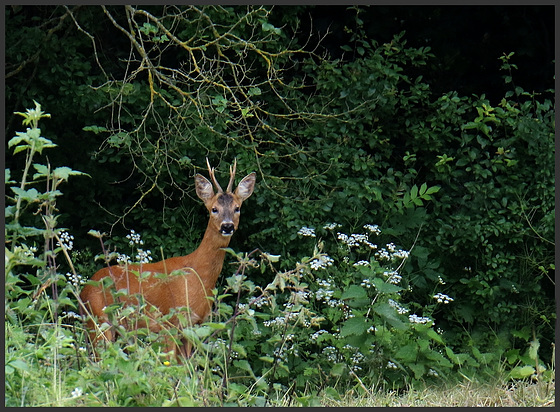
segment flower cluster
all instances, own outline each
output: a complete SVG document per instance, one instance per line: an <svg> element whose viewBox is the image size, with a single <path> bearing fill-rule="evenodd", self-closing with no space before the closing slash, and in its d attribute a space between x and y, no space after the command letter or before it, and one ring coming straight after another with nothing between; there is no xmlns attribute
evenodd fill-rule
<svg viewBox="0 0 560 412"><path fill-rule="evenodd" d="M151 251L149 250L143 251L145 250L139 249L138 248L136 258L138 262L143 263L148 263L152 261Z"/></svg>
<svg viewBox="0 0 560 412"><path fill-rule="evenodd" d="M298 317L298 313L296 312L288 312L283 316L278 316L275 318L271 320L267 320L263 322L263 325L267 327L281 327L285 325L289 322L296 319Z"/></svg>
<svg viewBox="0 0 560 412"><path fill-rule="evenodd" d="M404 307L397 302L392 299L389 299L388 302L389 305L396 309L399 314L404 314L408 313L409 310Z"/></svg>
<svg viewBox="0 0 560 412"><path fill-rule="evenodd" d="M336 348L333 346L328 346L324 348L322 352L325 356L326 355L328 361L332 362L336 362L338 359L338 354Z"/></svg>
<svg viewBox="0 0 560 412"><path fill-rule="evenodd" d="M344 306L344 303L340 300L333 298L334 291L332 288L332 283L333 281L330 277L328 280L318 279L317 282L318 285L322 287L315 292L315 299L319 301L323 301L329 306L334 308L335 307Z"/></svg>
<svg viewBox="0 0 560 412"><path fill-rule="evenodd" d="M323 329L322 329L315 332L310 335L310 338L312 341L316 341L321 335L326 333L328 334L329 332Z"/></svg>
<svg viewBox="0 0 560 412"><path fill-rule="evenodd" d="M396 249L396 246L392 243L388 243L385 248L381 248L374 256L380 260L384 260L391 261L399 259L405 259L409 257L409 252L401 249Z"/></svg>
<svg viewBox="0 0 560 412"><path fill-rule="evenodd" d="M66 231L62 231L59 235L59 239L58 246L61 247L65 248L67 250L72 250L73 248L73 243L74 237L67 232Z"/></svg>
<svg viewBox="0 0 560 412"><path fill-rule="evenodd" d="M83 395L83 391L82 388L78 387L77 387L72 391L71 396L73 398L81 397Z"/></svg>
<svg viewBox="0 0 560 412"><path fill-rule="evenodd" d="M74 319L81 320L82 318L80 315L72 311L67 311L69 312L63 311L62 314L62 316L67 318L70 319Z"/></svg>
<svg viewBox="0 0 560 412"><path fill-rule="evenodd" d="M362 244L367 246L371 249L377 249L377 245L371 243L368 238L368 234L351 234L350 236L340 232L337 233L337 238L345 244L350 247L358 247Z"/></svg>
<svg viewBox="0 0 560 412"><path fill-rule="evenodd" d="M442 293L438 293L432 297L437 300L438 303L442 303L447 304L453 301L454 299Z"/></svg>
<svg viewBox="0 0 560 412"><path fill-rule="evenodd" d="M320 257L315 259L310 263L310 267L315 270L320 269L322 269L332 265L334 261L332 258L326 255L321 255Z"/></svg>
<svg viewBox="0 0 560 412"><path fill-rule="evenodd" d="M83 279L81 275L77 274L70 273L66 273L66 277L67 277L69 283L71 283L74 287L78 288L84 284L87 281Z"/></svg>
<svg viewBox="0 0 560 412"><path fill-rule="evenodd" d="M334 230L342 226L343 225L341 225L337 223L330 223L323 226L323 228L327 230Z"/></svg>
<svg viewBox="0 0 560 412"><path fill-rule="evenodd" d="M375 286L371 281L369 278L365 278L367 279L363 279L360 285L369 289L370 288L375 287Z"/></svg>
<svg viewBox="0 0 560 412"><path fill-rule="evenodd" d="M353 264L353 266L369 266L370 262L366 260L361 260Z"/></svg>
<svg viewBox="0 0 560 412"><path fill-rule="evenodd" d="M381 231L378 226L378 225L365 224L363 227L365 229L377 235L378 235L382 232Z"/></svg>
<svg viewBox="0 0 560 412"><path fill-rule="evenodd" d="M316 237L315 232L315 230L316 229L304 226L296 233L298 234L307 237Z"/></svg>
<svg viewBox="0 0 560 412"><path fill-rule="evenodd" d="M118 254L117 259L118 264L123 264L121 265L130 264L131 262L131 260L129 256L125 254Z"/></svg>
<svg viewBox="0 0 560 412"><path fill-rule="evenodd" d="M414 314L410 315L409 314L409 319L410 323L427 324L425 323L432 322L432 321L430 318L426 317L419 317L418 315Z"/></svg>
<svg viewBox="0 0 560 412"><path fill-rule="evenodd" d="M402 277L403 276L399 275L397 271L386 271L382 274L386 277L387 277L387 283L396 284L398 284L402 279Z"/></svg>
<svg viewBox="0 0 560 412"><path fill-rule="evenodd" d="M132 228L130 231L130 234L127 235L126 238L129 239L129 244L130 246L139 245L143 245L144 243L142 239L141 238L140 234L136 233Z"/></svg>

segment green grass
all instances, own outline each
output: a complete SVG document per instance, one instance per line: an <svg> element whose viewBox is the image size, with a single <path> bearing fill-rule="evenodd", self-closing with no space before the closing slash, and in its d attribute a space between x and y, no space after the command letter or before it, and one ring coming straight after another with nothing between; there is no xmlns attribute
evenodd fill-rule
<svg viewBox="0 0 560 412"><path fill-rule="evenodd" d="M221 376L206 368L203 360L190 361L183 365L167 365L163 358L152 347L135 345L135 352L128 356L115 344L109 346L98 363L80 355L80 363L76 362L76 357L70 356L70 347L55 351L56 344L40 347L29 345L29 336L24 336L18 328L7 327L8 345L13 348L19 346L17 353L6 353L6 362L14 368L6 375L5 406L42 406L46 407L95 406L268 406L276 407L297 406L347 407L404 406L427 407L498 407L511 406L532 407L555 406L555 380L537 382L529 380L508 381L505 374L498 369L492 382L487 378L481 382L464 377L461 382L450 383L442 380L440 384L395 391L378 388L367 388L357 377L353 388L339 389L328 387L318 391L311 387L304 393L298 393L278 384L272 384L272 390L267 393L267 387L256 384L246 386L233 376L226 380L226 390ZM14 359L24 360L26 365L14 363Z"/></svg>

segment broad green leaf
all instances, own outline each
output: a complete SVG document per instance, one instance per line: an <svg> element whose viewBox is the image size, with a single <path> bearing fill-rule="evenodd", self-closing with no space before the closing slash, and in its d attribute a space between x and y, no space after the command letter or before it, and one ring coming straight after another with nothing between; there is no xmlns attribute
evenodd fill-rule
<svg viewBox="0 0 560 412"><path fill-rule="evenodd" d="M345 372L346 368L345 364L341 363L335 363L331 369L330 373L334 376L340 376Z"/></svg>
<svg viewBox="0 0 560 412"><path fill-rule="evenodd" d="M415 361L417 357L418 353L418 347L415 343L411 343L401 347L395 354L395 358L404 363L409 363Z"/></svg>
<svg viewBox="0 0 560 412"><path fill-rule="evenodd" d="M346 320L344 324L341 329L340 334L343 337L351 335L360 335L366 332L369 326L365 318L361 316L356 316Z"/></svg>
<svg viewBox="0 0 560 412"><path fill-rule="evenodd" d="M35 188L27 189L29 190L22 189L18 187L11 187L12 191L14 192L16 196L20 197L23 200L29 202L35 202L40 200L40 195L41 195Z"/></svg>
<svg viewBox="0 0 560 412"><path fill-rule="evenodd" d="M389 283L385 282L383 279L379 278L373 278L372 282L376 288L379 293L395 293L402 290L403 288L399 286Z"/></svg>
<svg viewBox="0 0 560 412"><path fill-rule="evenodd" d="M357 285L350 285L343 293L341 297L342 300L353 299L357 299L367 297L367 293L365 289L361 286Z"/></svg>
<svg viewBox="0 0 560 412"><path fill-rule="evenodd" d="M59 167L53 170L53 177L59 179L61 179L67 181L69 177L69 176L86 175L88 174L78 171L70 169L72 168L66 167Z"/></svg>
<svg viewBox="0 0 560 412"><path fill-rule="evenodd" d="M373 306L374 312L381 316L382 319L386 321L392 326L400 330L406 330L409 326L400 320L396 312L395 308L386 303L380 303Z"/></svg>
<svg viewBox="0 0 560 412"><path fill-rule="evenodd" d="M516 379L524 379L530 376L535 373L535 371L534 367L526 365L527 366L519 366L512 369L509 374L511 378Z"/></svg>
<svg viewBox="0 0 560 412"><path fill-rule="evenodd" d="M428 337L437 342L442 344L444 343L442 338L441 337L437 332L430 328L427 332Z"/></svg>

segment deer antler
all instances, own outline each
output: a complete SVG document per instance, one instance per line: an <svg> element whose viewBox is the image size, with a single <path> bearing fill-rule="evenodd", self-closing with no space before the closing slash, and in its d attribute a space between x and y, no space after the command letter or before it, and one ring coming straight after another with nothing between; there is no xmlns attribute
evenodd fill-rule
<svg viewBox="0 0 560 412"><path fill-rule="evenodd" d="M207 165L209 170L209 174L216 189L218 193L223 193L223 190L217 181L214 174L214 168L211 167L209 163L208 158L206 158Z"/></svg>
<svg viewBox="0 0 560 412"><path fill-rule="evenodd" d="M231 192L232 186L234 182L234 179L236 171L236 159L234 159L233 169L231 165L230 168L230 179L227 187L226 192Z"/></svg>

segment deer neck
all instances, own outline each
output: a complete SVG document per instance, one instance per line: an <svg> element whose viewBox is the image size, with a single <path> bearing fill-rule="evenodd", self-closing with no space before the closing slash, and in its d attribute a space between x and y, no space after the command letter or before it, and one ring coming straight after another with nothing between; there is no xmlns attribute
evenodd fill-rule
<svg viewBox="0 0 560 412"><path fill-rule="evenodd" d="M203 238L198 248L190 255L193 261L198 263L198 267L195 268L200 275L207 290L213 289L222 269L226 251L224 250L229 244L231 236L223 236L214 228L209 225L206 230Z"/></svg>

